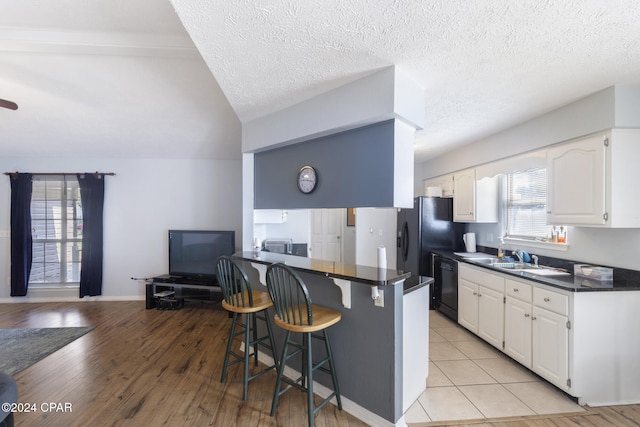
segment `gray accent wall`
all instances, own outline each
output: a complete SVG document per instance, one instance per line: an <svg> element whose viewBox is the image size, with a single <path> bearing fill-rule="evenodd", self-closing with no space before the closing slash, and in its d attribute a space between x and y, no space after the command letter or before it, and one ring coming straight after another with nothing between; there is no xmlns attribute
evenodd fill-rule
<svg viewBox="0 0 640 427"><path fill-rule="evenodd" d="M254 209L333 208L362 207L390 207L394 205L394 142L395 124L393 120L379 123L314 139L304 142L256 153L254 157ZM297 189L297 174L300 168L306 165L314 166L318 174L318 186L311 194L304 194Z"/></svg>

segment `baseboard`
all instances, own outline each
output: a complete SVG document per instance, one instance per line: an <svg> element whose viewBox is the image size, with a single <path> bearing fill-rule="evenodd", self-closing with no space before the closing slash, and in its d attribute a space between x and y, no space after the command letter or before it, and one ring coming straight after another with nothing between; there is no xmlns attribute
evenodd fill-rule
<svg viewBox="0 0 640 427"><path fill-rule="evenodd" d="M146 297L137 295L133 296L96 296L92 297L88 296L81 298L77 294L74 296L67 296L53 297L49 296L45 297L38 297L30 296L18 297L0 298L0 303L37 303L60 302L79 302L102 301L144 301Z"/></svg>
<svg viewBox="0 0 640 427"><path fill-rule="evenodd" d="M407 425L404 419L404 414L395 424L385 419L365 408L361 406L342 395L341 398L343 410L368 425L384 427L406 427ZM327 397L334 391L319 383L314 380L313 385L314 393L323 398ZM258 360L268 366L274 363L273 358L266 353L258 350ZM300 373L287 365L285 368L285 375L289 378L298 378ZM244 342L241 343L240 351L244 352ZM337 406L334 398L329 403Z"/></svg>

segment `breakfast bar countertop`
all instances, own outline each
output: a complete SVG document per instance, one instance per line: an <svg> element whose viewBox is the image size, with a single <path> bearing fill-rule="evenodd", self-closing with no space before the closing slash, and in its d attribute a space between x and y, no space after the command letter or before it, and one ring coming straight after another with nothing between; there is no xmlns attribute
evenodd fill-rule
<svg viewBox="0 0 640 427"><path fill-rule="evenodd" d="M283 263L295 269L332 278L355 281L376 286L386 286L400 284L406 279L410 277L410 273L401 273L394 269L379 269L375 267L349 264L320 260L297 256L273 253L269 252L260 252L256 254L250 250L234 253L233 257L256 263L264 264L268 265L276 263Z"/></svg>

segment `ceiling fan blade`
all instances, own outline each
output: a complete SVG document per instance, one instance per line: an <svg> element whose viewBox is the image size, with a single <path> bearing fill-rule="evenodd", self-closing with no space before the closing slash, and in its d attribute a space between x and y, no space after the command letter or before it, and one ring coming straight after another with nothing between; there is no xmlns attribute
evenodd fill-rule
<svg viewBox="0 0 640 427"><path fill-rule="evenodd" d="M16 110L18 109L18 105L15 103L14 102L2 99L0 99L0 107L9 108L7 109Z"/></svg>

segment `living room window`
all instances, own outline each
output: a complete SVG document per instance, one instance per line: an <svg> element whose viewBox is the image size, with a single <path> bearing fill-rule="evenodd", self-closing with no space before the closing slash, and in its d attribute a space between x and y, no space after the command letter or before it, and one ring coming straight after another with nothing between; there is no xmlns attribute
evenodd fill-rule
<svg viewBox="0 0 640 427"><path fill-rule="evenodd" d="M41 286L62 285L77 285L80 280L80 266L83 228L82 209L78 179L72 175L41 175L33 177L33 187L31 204L32 248L33 252L31 273L29 279L29 285Z"/></svg>
<svg viewBox="0 0 640 427"><path fill-rule="evenodd" d="M551 234L552 228L546 221L546 168L534 168L527 170L507 174L507 237L534 240L548 240Z"/></svg>

